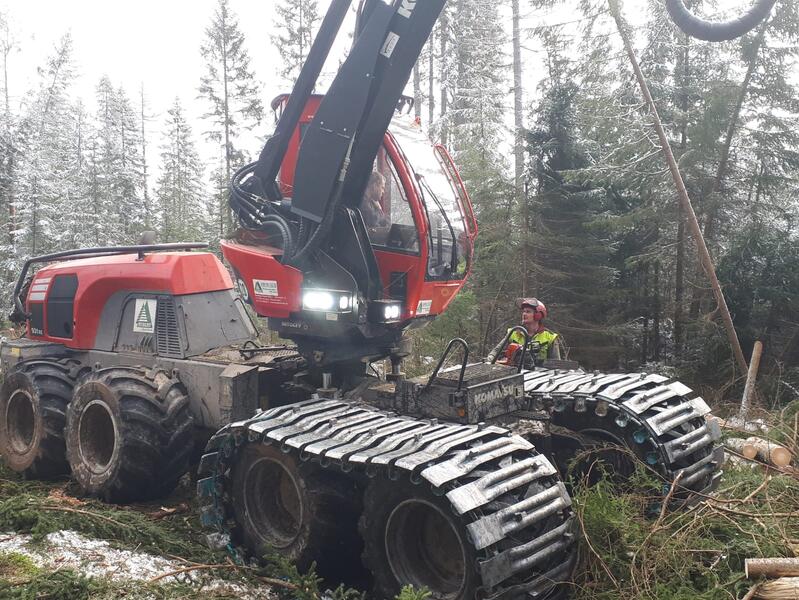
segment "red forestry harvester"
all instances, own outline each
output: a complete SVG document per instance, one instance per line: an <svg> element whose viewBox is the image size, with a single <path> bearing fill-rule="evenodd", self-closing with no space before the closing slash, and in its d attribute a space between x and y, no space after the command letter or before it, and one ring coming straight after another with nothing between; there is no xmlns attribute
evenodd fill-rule
<svg viewBox="0 0 799 600"><path fill-rule="evenodd" d="M236 552L258 554L268 547L306 566L316 560L322 573L365 560L379 596L393 597L403 585L428 586L436 598L545 598L570 577L575 560L575 533L568 490L560 478L565 464L586 449L596 450L622 479L631 473L630 455L639 457L662 481L664 495L679 475L672 501L686 502L715 487L721 456L707 405L683 385L658 375L589 373L544 365L531 369L469 360L467 343L453 339L432 375L408 380L399 368L408 348L403 333L440 315L464 284L470 270L477 227L468 194L446 149L429 143L412 120L400 114L403 86L446 0L365 0L360 7L354 46L324 98L311 93L351 0L333 0L292 94L272 103L281 116L258 161L238 171L231 185L231 206L242 227L222 248L236 281L213 254L193 251L202 244L172 244L84 249L31 258L16 282L14 320L26 324L27 336L2 345L3 384L0 393L0 451L8 467L33 478L71 474L85 491L114 502L152 498L168 493L186 470L198 441L206 446L198 470L203 520ZM260 346L244 302L293 346ZM370 362L390 358L392 372L381 378L367 372ZM463 350L459 367L442 368L445 358L458 346Z"/></svg>

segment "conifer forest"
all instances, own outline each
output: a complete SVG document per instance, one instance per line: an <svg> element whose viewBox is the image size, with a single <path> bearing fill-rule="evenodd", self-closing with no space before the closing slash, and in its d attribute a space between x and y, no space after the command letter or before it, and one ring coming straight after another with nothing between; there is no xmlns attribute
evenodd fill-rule
<svg viewBox="0 0 799 600"><path fill-rule="evenodd" d="M742 384L720 326L712 295L683 221L664 162L610 14L603 2L578 2L561 17L555 1L449 2L406 88L415 98L414 110L432 135L452 151L478 214L480 234L471 284L444 316L418 336L418 356L427 356L456 334L486 352L518 314L513 299L533 295L548 304L550 327L560 333L571 357L593 368L632 369L651 364L673 370L692 383L734 396ZM30 90L5 90L2 114L2 229L3 315L10 311L10 285L25 257L72 248L133 243L145 229L156 230L159 242L218 240L233 228L226 202L227 182L234 169L254 157L239 141L244 132L269 133L268 105L247 54L265 41L243 39L234 5L222 3L208 19L207 39L200 52L207 69L196 89L175 90L175 100L154 123L144 89L125 90L108 74L96 83L95 98L77 98L71 86L77 70L69 34L53 42L52 55L37 69L39 84ZM776 407L794 398L799 381L799 344L795 182L796 170L796 40L799 18L790 2L778 7L763 34L720 45L686 41L669 22L659 1L649 2L634 25L636 47L719 274L746 356L757 338L765 344L760 376L767 381L769 402ZM279 1L271 41L279 48L285 89L297 74L321 15L315 2ZM4 70L14 70L21 36L8 16L2 23ZM218 149L215 162L201 164L196 146L212 142ZM184 103L203 103L206 119L187 122ZM513 51L522 45L537 48L525 65Z"/></svg>
<svg viewBox="0 0 799 600"><path fill-rule="evenodd" d="M440 317L409 333L412 343L403 368L412 377L432 372L452 338L466 340L473 360L482 360L520 319L517 299L535 297L547 306L546 326L559 335L562 358L603 373L658 373L692 387L714 411L729 458L718 491L686 511L668 510L680 476L656 503L639 490L657 488L645 463L619 489L612 475L581 472L567 481L580 538L580 564L559 597L599 600L796 598L799 593L799 477L796 470L799 392L799 2L778 0L765 23L738 39L713 44L688 37L673 24L661 0L449 0L407 80L406 119L450 151L473 205L479 230L466 284ZM19 272L30 257L79 248L137 245L144 231L154 231L156 243L205 242L221 258L220 242L235 236L239 221L229 205L230 183L239 167L257 159L275 124L268 91L291 91L330 4L329 0L269 0L272 22L264 24L260 38L243 33L249 5L242 0L215 0L195 56L203 71L193 87L171 89L172 103L153 105L146 80L129 88L122 73L106 72L88 97L75 85L82 70L70 31L49 41L50 55L38 66L25 60L30 34L15 23L14 2L0 12L0 337L10 340L23 334L9 319ZM264 563L238 563L204 543L194 493L196 471L166 501L125 507L80 495L66 477L53 483L32 482L3 467L0 471L0 598L360 598L371 587L357 576L322 580L276 555ZM151 552L175 561L132 586L79 565L55 566L6 544L6 532L39 542L69 532L110 543L109 549ZM620 32L626 31L657 110L718 277L745 362L760 362L754 387L735 350L655 128ZM688 8L707 18L728 20L752 1L691 0ZM776 558L794 562L774 581L745 578L744 560ZM407 586L399 599L454 598ZM280 60L259 73L254 58L267 50ZM285 343L263 323L258 339L265 344ZM333 74L349 49L327 60ZM774 444L787 453L785 461L774 454ZM331 76L314 90L324 94Z"/></svg>

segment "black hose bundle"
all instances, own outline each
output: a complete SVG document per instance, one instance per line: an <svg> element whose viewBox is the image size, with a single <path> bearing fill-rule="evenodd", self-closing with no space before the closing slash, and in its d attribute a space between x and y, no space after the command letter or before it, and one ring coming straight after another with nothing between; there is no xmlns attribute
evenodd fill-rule
<svg viewBox="0 0 799 600"><path fill-rule="evenodd" d="M257 163L253 162L243 166L234 173L230 186L229 204L244 229L251 231L266 232L271 229L276 230L282 240L283 257L281 262L285 262L293 256L295 249L295 237L290 222L279 212L279 208L256 192L259 188L260 182L254 173Z"/></svg>

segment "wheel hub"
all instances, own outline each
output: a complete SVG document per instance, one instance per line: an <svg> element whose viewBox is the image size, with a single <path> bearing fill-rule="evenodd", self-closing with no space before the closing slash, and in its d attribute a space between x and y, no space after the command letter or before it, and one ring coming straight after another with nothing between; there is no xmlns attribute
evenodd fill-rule
<svg viewBox="0 0 799 600"><path fill-rule="evenodd" d="M8 402L6 412L6 420L9 442L13 450L20 454L24 454L32 448L34 440L36 425L36 412L34 402L31 396L26 390L14 390Z"/></svg>
<svg viewBox="0 0 799 600"><path fill-rule="evenodd" d="M278 462L270 458L261 458L250 466L246 474L244 485L245 508L249 519L260 537L270 546L276 549L286 548L294 541L301 530L303 519L303 509L299 484L291 472Z"/></svg>
<svg viewBox="0 0 799 600"><path fill-rule="evenodd" d="M95 399L88 403L81 414L79 423L78 438L79 451L81 459L91 472L99 474L107 470L111 462L117 442L118 436L117 427L110 408L103 400Z"/></svg>
<svg viewBox="0 0 799 600"><path fill-rule="evenodd" d="M386 526L385 539L386 553L390 567L398 581L404 585L411 584L418 588L425 586L439 598L457 598L467 584L466 564L466 552L462 541L450 517L434 504L421 499L409 499L399 504L391 513Z"/></svg>

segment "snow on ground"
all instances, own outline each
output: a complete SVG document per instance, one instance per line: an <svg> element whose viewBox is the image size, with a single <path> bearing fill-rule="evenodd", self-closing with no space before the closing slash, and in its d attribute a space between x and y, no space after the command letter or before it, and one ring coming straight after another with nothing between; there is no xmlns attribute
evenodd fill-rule
<svg viewBox="0 0 799 600"><path fill-rule="evenodd" d="M105 541L87 538L73 531L61 531L48 535L42 543L32 544L30 535L11 533L0 533L0 553L18 553L29 557L38 567L48 569L70 568L89 577L108 578L119 581L129 580L148 581L165 574L176 572L191 566L191 564L141 552L117 549ZM176 582L195 584L203 589L225 591L247 600L269 600L275 597L267 587L258 588L214 578L207 571L197 570L170 575L158 581L165 583Z"/></svg>

